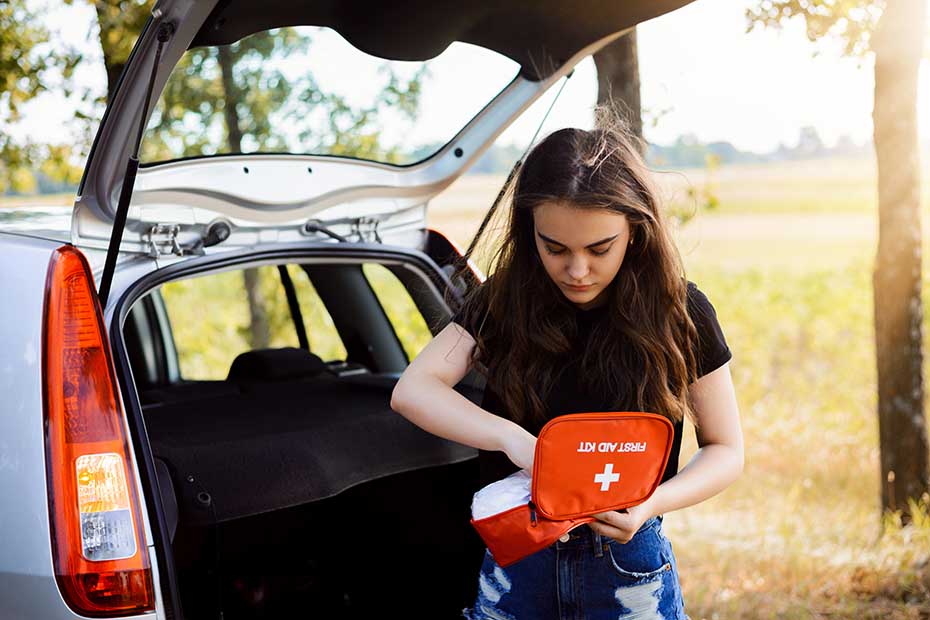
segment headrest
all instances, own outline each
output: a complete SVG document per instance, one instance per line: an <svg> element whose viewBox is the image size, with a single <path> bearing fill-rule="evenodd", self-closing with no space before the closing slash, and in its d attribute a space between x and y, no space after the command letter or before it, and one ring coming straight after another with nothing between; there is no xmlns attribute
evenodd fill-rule
<svg viewBox="0 0 930 620"><path fill-rule="evenodd" d="M315 376L327 370L327 366L320 357L304 349L290 347L274 349L258 349L241 353L234 360L231 366L227 380L239 383L277 381Z"/></svg>

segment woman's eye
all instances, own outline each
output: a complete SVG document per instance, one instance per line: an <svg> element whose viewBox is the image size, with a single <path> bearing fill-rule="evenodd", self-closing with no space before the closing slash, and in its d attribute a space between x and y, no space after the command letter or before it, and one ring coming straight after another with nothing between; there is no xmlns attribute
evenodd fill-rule
<svg viewBox="0 0 930 620"><path fill-rule="evenodd" d="M562 249L555 250L549 246L545 246L546 251L550 254L553 255L558 255L564 253L564 248Z"/></svg>
<svg viewBox="0 0 930 620"><path fill-rule="evenodd" d="M592 249L591 252L595 255L599 256L604 255L609 252L612 247L612 245L601 251L599 251Z"/></svg>

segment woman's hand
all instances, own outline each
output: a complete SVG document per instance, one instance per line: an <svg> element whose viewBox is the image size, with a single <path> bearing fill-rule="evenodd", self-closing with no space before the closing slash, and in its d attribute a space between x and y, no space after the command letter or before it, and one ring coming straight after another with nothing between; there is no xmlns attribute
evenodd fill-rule
<svg viewBox="0 0 930 620"><path fill-rule="evenodd" d="M513 463L531 473L534 461L537 437L533 435L515 423L511 434L504 438L503 446L503 450Z"/></svg>
<svg viewBox="0 0 930 620"><path fill-rule="evenodd" d="M623 544L629 542L644 523L649 519L659 513L654 508L653 495L643 503L628 508L623 511L611 511L593 514L598 521L587 523L589 527L600 534L614 539Z"/></svg>

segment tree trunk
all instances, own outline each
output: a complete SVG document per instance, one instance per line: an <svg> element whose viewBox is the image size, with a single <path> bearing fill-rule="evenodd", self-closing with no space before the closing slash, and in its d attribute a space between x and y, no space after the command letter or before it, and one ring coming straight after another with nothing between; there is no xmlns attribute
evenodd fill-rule
<svg viewBox="0 0 930 620"><path fill-rule="evenodd" d="M110 18L107 14L107 8L105 3L101 2L95 2L95 8L99 30L99 39L103 56L105 71L107 78L107 102L111 102L114 95L117 82L122 71L125 66L125 61L116 62L113 57L112 45L106 40L109 33Z"/></svg>
<svg viewBox="0 0 930 620"><path fill-rule="evenodd" d="M598 82L598 104L609 104L627 121L632 132L642 140L643 135L636 30L634 29L594 54Z"/></svg>
<svg viewBox="0 0 930 620"><path fill-rule="evenodd" d="M243 136L236 104L241 100L240 93L234 81L233 72L234 59L229 46L218 46L218 61L221 71L221 79L224 92L224 119L227 130L228 145L231 152L241 152ZM267 348L270 343L270 328L266 308L260 292L260 276L257 268L243 269L244 284L250 312L250 324L251 346L255 348Z"/></svg>
<svg viewBox="0 0 930 620"><path fill-rule="evenodd" d="M260 271L256 268L243 269L244 285L250 311L250 329L251 347L255 349L266 348L270 345L270 326L266 309L260 290Z"/></svg>
<svg viewBox="0 0 930 620"><path fill-rule="evenodd" d="M240 153L242 149L242 134L237 105L241 100L241 95L234 81L233 72L234 59L230 47L226 45L217 46L218 54L218 61L221 71L221 78L224 94L224 118L227 130L228 144L231 152Z"/></svg>
<svg viewBox="0 0 930 620"><path fill-rule="evenodd" d="M873 281L877 366L882 508L888 510L901 510L904 524L912 521L907 499L921 500L930 497L929 451L924 403L922 335L920 178L916 104L918 68L921 59L926 6L926 0L898 0L888 3L872 38L872 48L875 52L874 137L878 171L879 237Z"/></svg>

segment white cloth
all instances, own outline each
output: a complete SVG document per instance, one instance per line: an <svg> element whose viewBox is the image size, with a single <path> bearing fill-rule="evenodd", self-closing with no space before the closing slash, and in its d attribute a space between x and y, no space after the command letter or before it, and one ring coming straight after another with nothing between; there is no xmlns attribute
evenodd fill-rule
<svg viewBox="0 0 930 620"><path fill-rule="evenodd" d="M511 508L529 503L531 496L531 474L524 468L506 477L482 488L474 494L471 507L472 518L476 520L488 517L505 511Z"/></svg>

